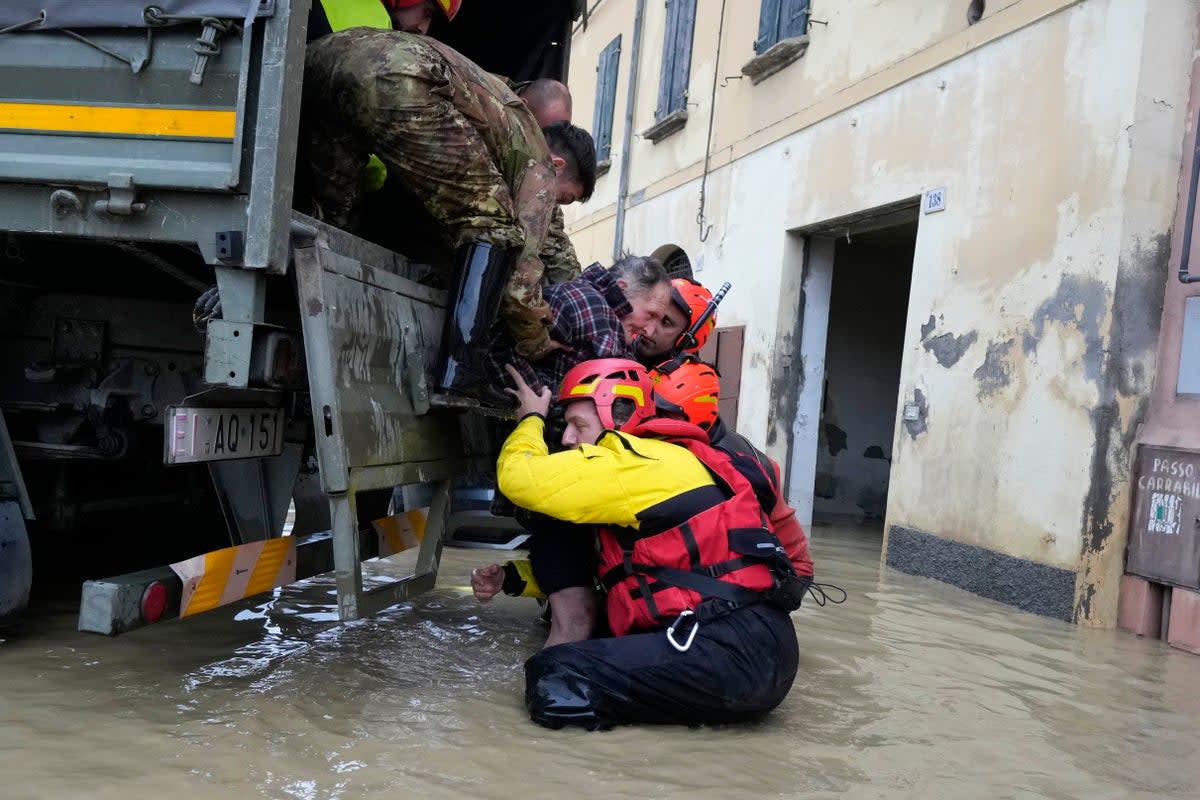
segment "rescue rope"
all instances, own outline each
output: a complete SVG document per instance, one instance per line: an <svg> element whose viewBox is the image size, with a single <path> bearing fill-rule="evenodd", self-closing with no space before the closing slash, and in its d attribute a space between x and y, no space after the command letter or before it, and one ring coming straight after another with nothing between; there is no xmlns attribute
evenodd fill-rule
<svg viewBox="0 0 1200 800"><path fill-rule="evenodd" d="M823 607L827 604L843 604L848 598L848 593L842 588L832 584L823 584L813 582L807 588L807 593L819 607ZM827 593L826 588L840 592L841 596L840 599L835 599Z"/></svg>

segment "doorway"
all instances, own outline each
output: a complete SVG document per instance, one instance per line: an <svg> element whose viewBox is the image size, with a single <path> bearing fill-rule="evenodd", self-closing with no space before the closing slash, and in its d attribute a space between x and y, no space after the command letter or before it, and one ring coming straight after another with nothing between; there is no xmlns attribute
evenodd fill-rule
<svg viewBox="0 0 1200 800"><path fill-rule="evenodd" d="M878 523L881 530L886 509L900 386L901 368L917 232L917 210L913 209L871 221L814 232L808 235L801 343L805 379L798 397L788 492L802 522Z"/></svg>

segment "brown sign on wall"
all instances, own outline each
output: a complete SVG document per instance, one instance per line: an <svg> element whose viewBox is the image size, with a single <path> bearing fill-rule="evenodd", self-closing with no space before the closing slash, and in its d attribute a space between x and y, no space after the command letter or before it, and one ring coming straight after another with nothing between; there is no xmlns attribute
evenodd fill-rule
<svg viewBox="0 0 1200 800"><path fill-rule="evenodd" d="M1127 572L1164 583L1192 588L1200 588L1200 453L1169 448L1143 446L1139 450L1135 472L1134 507L1130 525Z"/></svg>
<svg viewBox="0 0 1200 800"><path fill-rule="evenodd" d="M723 422L731 429L735 429L738 421L738 399L740 395L741 364L742 360L745 326L731 326L714 330L704 347L699 354L701 359L716 366L721 377L720 386L719 412Z"/></svg>

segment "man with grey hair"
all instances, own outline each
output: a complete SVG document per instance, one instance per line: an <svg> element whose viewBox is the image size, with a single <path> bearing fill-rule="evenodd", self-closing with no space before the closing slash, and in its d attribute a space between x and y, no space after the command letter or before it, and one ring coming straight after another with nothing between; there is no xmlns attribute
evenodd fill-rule
<svg viewBox="0 0 1200 800"><path fill-rule="evenodd" d="M663 265L654 258L625 255L607 269L595 262L573 280L544 286L543 295L554 317L549 337L561 347L532 365L516 355L510 344L501 344L492 351L493 369L511 363L530 387L543 386L555 393L569 369L582 362L602 358L633 358L633 341L639 334L654 338L659 324L672 301L671 284ZM549 643L588 639L595 625L598 606L593 589L595 577L593 530L517 509L497 490L491 511L498 516L514 516L532 535L529 541L531 562L539 587L554 603ZM557 431L563 423L561 409L552 407L547 424L548 443L557 449L560 436Z"/></svg>
<svg viewBox="0 0 1200 800"><path fill-rule="evenodd" d="M557 387L567 372L578 363L596 358L633 357L632 341L639 335L655 337L658 325L671 302L671 288L668 276L660 262L650 257L625 255L607 269L596 262L572 280L543 287L543 296L553 315L549 337L560 346L547 356L532 364L518 357L505 339L493 350L493 365L501 376L504 363L512 363L530 386Z"/></svg>

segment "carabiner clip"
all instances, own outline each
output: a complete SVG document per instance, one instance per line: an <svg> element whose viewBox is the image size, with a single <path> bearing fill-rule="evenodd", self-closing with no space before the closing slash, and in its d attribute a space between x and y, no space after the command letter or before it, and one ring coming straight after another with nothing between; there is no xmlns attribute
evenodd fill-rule
<svg viewBox="0 0 1200 800"><path fill-rule="evenodd" d="M698 619L694 622L685 642L682 645L676 641L674 634L677 626L685 617L694 616L694 612L690 609L684 609L667 629L666 634L669 643L679 652L686 652L691 646L698 630L699 624Z"/></svg>

